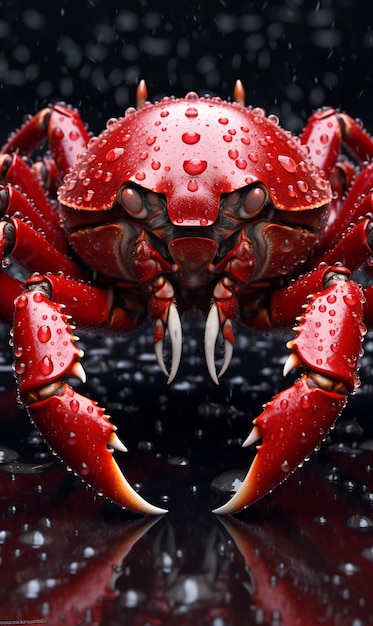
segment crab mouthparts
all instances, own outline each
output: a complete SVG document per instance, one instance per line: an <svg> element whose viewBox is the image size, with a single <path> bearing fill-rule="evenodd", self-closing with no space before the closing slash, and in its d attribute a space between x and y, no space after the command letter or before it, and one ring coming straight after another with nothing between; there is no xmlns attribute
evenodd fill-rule
<svg viewBox="0 0 373 626"><path fill-rule="evenodd" d="M231 338L224 337L224 350L223 361L219 373L217 373L215 361L215 352L217 340L221 329L218 306L213 302L206 320L204 339L204 345L206 364L211 378L215 384L219 384L219 378L225 373L229 366L233 353L233 333ZM164 340L163 336L155 341L154 345L155 353L158 363L162 371L168 378L167 383L170 384L174 379L178 371L181 359L182 351L182 327L180 317L176 306L173 302L169 308L166 328L169 338L171 346L171 359L170 368L168 369L165 363L163 354Z"/></svg>

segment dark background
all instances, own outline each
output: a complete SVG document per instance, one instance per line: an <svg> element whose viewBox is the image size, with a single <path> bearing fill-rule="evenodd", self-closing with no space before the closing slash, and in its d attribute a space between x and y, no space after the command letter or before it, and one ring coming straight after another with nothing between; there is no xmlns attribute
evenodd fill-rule
<svg viewBox="0 0 373 626"><path fill-rule="evenodd" d="M222 529L220 522L208 512L227 498L225 492L250 464L249 451L240 447L263 403L290 382L280 373L286 356L285 337L278 340L238 333L233 362L218 388L208 378L201 347L202 327L193 339L184 325L183 361L176 382L168 386L155 361L150 324L131 337L98 339L82 336L88 382L83 391L106 407L130 451L119 460L130 482L140 484L153 503L169 506L171 511L137 551L128 552L126 533L131 514L102 502L53 459L23 412L16 408L8 328L0 328L0 551L0 619L16 620L56 614L56 623L100 623L110 626L160 622L162 606L167 623L223 625L241 626L245 622L289 626L321 623L331 626L366 626L373 623L371 580L373 553L372 410L373 336L368 334L361 373L363 383L319 452L272 494L240 515L246 553ZM137 82L145 77L152 101L166 95L182 96L189 90L230 98L237 77L246 84L247 102L279 115L284 126L298 133L313 109L329 104L363 120L368 131L373 133L373 3L369 0L198 1L194 0L65 0L0 0L0 140L25 117L52 101L64 100L79 108L94 133L101 131L107 118L120 116L126 107L134 105ZM105 580L99 554L108 554L116 531L124 552L115 597L102 606L105 619L95 621L89 612L103 593L96 581ZM188 578L195 582L200 594L193 604L181 593ZM48 541L40 550L24 541L27 528ZM167 552L174 558L170 574L160 566ZM36 597L27 595L29 582L41 585ZM128 604L127 590L136 592L137 606ZM92 571L91 578L79 587L79 575ZM57 581L56 592L46 582Z"/></svg>
<svg viewBox="0 0 373 626"><path fill-rule="evenodd" d="M283 125L298 132L312 110L326 104L342 108L369 123L372 118L373 9L371 2L352 0L219 1L215 2L154 0L138 0L131 2L113 2L109 0L85 0L59 2L42 0L30 2L3 0L0 4L0 111L3 134L23 117L51 101L64 100L80 108L94 131L98 132L108 117L120 115L124 108L133 104L136 84L142 77L148 82L150 100L166 95L183 95L190 90L230 97L236 78L241 78L246 87L247 101L280 115Z"/></svg>

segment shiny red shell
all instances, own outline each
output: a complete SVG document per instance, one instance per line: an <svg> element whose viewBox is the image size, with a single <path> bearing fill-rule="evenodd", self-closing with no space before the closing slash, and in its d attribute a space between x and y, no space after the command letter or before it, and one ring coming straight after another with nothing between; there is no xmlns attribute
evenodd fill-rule
<svg viewBox="0 0 373 626"><path fill-rule="evenodd" d="M308 157L306 149L297 138L281 128L275 116L265 117L263 109L245 107L237 103L224 102L219 98L199 98L194 92L181 99L165 98L155 104L147 103L139 110L129 109L123 118L108 122L107 127L99 136L91 139L87 151L79 157L76 166L69 172L59 192L59 200L63 205L86 211L105 210L111 208L121 187L127 183L133 183L166 196L169 219L174 225L193 226L214 224L218 216L221 195L257 182L265 184L275 206L285 211L313 209L329 203L331 199L330 185Z"/></svg>

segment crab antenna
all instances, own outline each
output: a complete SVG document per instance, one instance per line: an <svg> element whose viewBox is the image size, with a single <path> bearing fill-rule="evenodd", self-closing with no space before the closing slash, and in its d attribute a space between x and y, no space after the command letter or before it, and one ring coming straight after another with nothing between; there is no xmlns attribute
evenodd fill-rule
<svg viewBox="0 0 373 626"><path fill-rule="evenodd" d="M136 94L136 103L137 109L141 109L143 105L148 98L148 92L145 80L141 79L137 87Z"/></svg>
<svg viewBox="0 0 373 626"><path fill-rule="evenodd" d="M233 97L234 101L242 105L243 106L245 106L245 90L241 80L236 80L236 81L233 92Z"/></svg>

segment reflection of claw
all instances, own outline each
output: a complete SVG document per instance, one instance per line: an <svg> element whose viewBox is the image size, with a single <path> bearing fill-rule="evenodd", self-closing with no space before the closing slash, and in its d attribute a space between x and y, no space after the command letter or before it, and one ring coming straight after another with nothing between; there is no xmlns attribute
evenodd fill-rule
<svg viewBox="0 0 373 626"><path fill-rule="evenodd" d="M180 318L175 304L171 303L169 307L167 321L167 329L171 343L171 366L170 371L168 371L163 358L163 337L157 340L154 347L157 360L163 372L168 378L168 385L172 382L176 375L180 364L182 348L182 331ZM163 323L159 318L156 323L162 325L163 333L164 335Z"/></svg>
<svg viewBox="0 0 373 626"><path fill-rule="evenodd" d="M218 306L214 303L213 303L210 309L206 322L204 344L205 342L205 354L207 367L212 380L217 384L219 384L218 378L222 376L229 366L233 353L233 344L229 339L225 338L224 341L224 360L219 374L217 374L215 364L215 349L217 338L219 333L220 325Z"/></svg>

